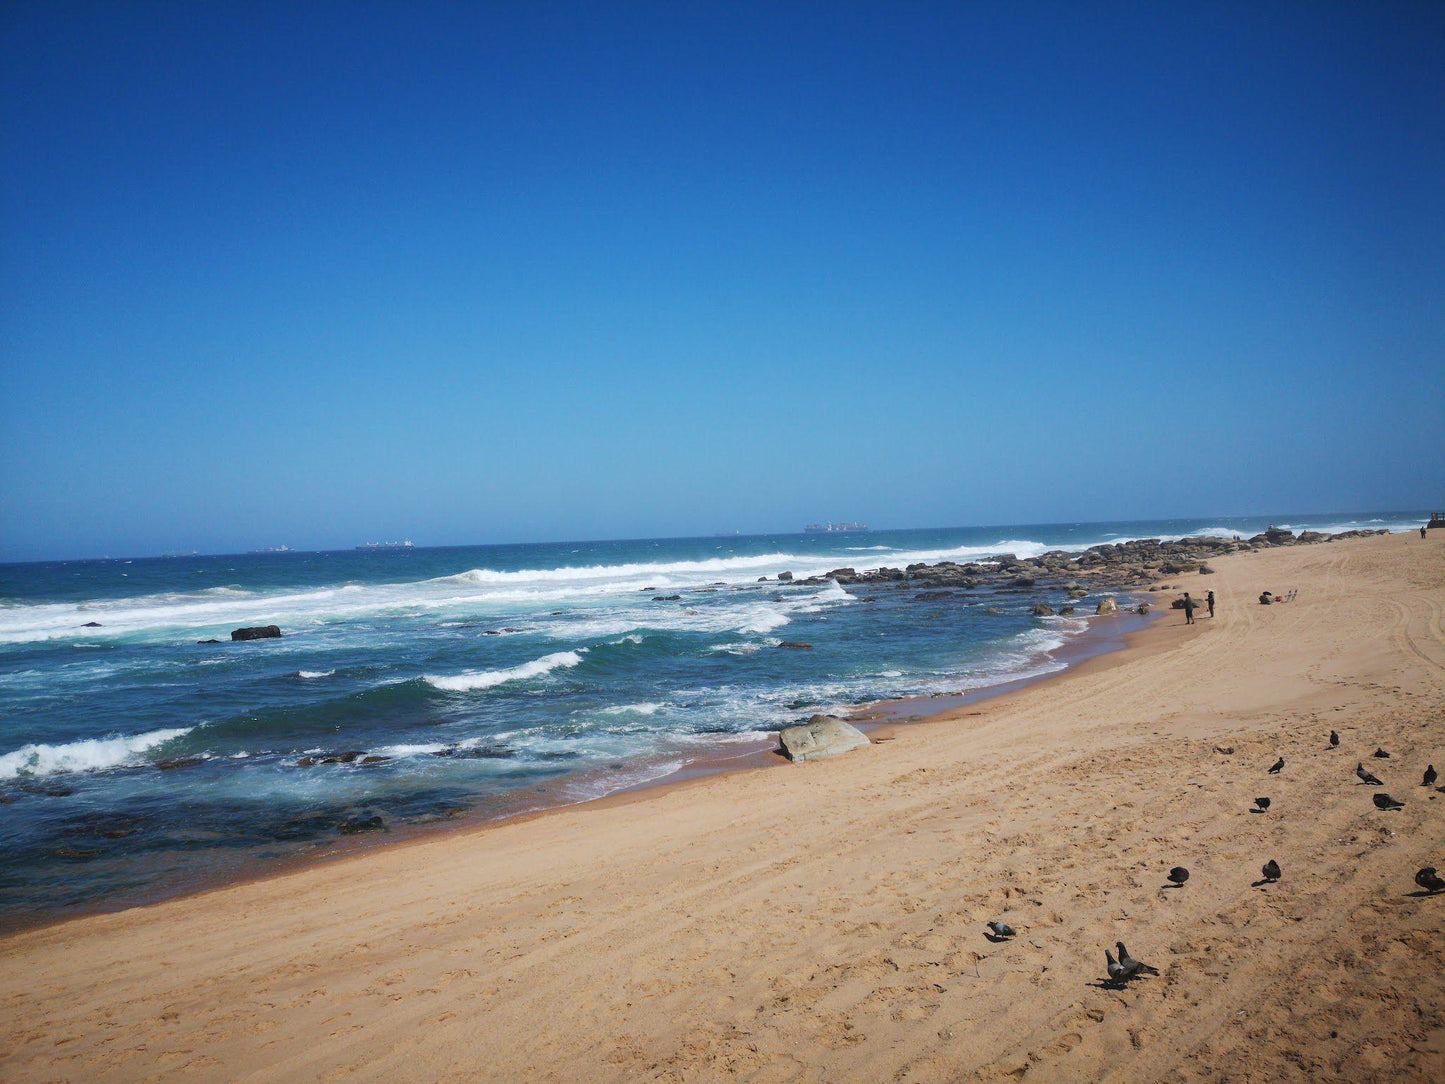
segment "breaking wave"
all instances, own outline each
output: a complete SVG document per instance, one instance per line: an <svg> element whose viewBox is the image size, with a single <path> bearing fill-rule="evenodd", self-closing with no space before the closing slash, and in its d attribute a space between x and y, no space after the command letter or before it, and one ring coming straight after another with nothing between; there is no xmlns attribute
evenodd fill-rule
<svg viewBox="0 0 1445 1084"><path fill-rule="evenodd" d="M145 763L142 754L192 732L193 727L157 730L137 735L87 739L59 745L29 744L0 757L0 780L65 773L97 771Z"/></svg>
<svg viewBox="0 0 1445 1084"><path fill-rule="evenodd" d="M472 671L450 676L426 675L423 680L428 684L439 690L451 692L472 692L490 688L512 681L538 677L559 668L570 668L581 664L586 647L572 651L556 652L535 660L512 667L493 671Z"/></svg>

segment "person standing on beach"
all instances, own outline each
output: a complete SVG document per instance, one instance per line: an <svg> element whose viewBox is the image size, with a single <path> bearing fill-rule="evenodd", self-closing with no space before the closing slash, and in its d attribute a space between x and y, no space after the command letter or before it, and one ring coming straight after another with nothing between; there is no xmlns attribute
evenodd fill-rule
<svg viewBox="0 0 1445 1084"><path fill-rule="evenodd" d="M1196 604L1189 593L1185 592L1183 600L1183 608L1185 615L1187 625L1195 624L1193 614Z"/></svg>
<svg viewBox="0 0 1445 1084"><path fill-rule="evenodd" d="M1206 602L1208 611L1211 620L1214 616L1215 598L1214 593L1211 589L1207 594Z"/></svg>

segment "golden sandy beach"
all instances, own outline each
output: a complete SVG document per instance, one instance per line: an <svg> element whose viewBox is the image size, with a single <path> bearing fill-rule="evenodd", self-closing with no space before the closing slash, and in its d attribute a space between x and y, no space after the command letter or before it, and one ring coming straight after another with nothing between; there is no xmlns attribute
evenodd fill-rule
<svg viewBox="0 0 1445 1084"><path fill-rule="evenodd" d="M1445 867L1445 795L1419 784L1428 761L1445 770L1445 531L1247 553L1214 562L1218 574L1169 580L1220 597L1218 616L1189 629L1171 612L1127 649L832 760L722 775L501 826L446 834L180 900L13 935L0 943L0 1077L7 1081L257 1080L582 1081L1337 1080L1445 1080L1445 898L1421 898L1411 878L1422 865ZM1100 987L1105 949L1120 939L1163 973L1116 991ZM1381 813L1352 771L1362 758L1406 807ZM990 918L1019 927L1016 941L993 944L983 934ZM1265 608L1254 601L1261 589L1300 590L1296 602ZM1279 884L1253 887L1269 857L1284 869ZM1183 889L1162 888L1173 865L1193 872ZM1267 814L1249 812L1257 795L1273 799Z"/></svg>

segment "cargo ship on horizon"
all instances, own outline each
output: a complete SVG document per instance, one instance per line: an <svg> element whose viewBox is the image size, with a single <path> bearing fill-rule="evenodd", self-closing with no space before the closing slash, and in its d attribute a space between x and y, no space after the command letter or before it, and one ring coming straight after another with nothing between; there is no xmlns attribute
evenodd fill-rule
<svg viewBox="0 0 1445 1084"><path fill-rule="evenodd" d="M828 522L808 524L804 527L804 533L844 533L865 532L870 529L867 524L856 522L843 522L837 523Z"/></svg>

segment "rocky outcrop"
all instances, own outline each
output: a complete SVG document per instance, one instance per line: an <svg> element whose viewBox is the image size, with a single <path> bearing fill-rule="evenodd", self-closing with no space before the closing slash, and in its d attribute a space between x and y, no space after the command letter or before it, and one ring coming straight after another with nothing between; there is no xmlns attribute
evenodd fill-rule
<svg viewBox="0 0 1445 1084"><path fill-rule="evenodd" d="M231 641L248 641L269 638L278 638L282 636L281 631L277 625L271 625L234 629L231 633Z"/></svg>
<svg viewBox="0 0 1445 1084"><path fill-rule="evenodd" d="M785 571L778 574L778 580L782 582L791 582L794 578L792 571Z"/></svg>
<svg viewBox="0 0 1445 1084"><path fill-rule="evenodd" d="M650 600L654 602L677 601L680 600L681 596L677 594L671 595L663 595L655 596Z"/></svg>
<svg viewBox="0 0 1445 1084"><path fill-rule="evenodd" d="M1045 603L1040 602L1034 605L1031 611L1033 615L1042 617L1047 616L1053 616L1055 612L1052 608Z"/></svg>
<svg viewBox="0 0 1445 1084"><path fill-rule="evenodd" d="M783 641L775 645L780 649L803 650L812 650L814 646L810 643L789 641Z"/></svg>
<svg viewBox="0 0 1445 1084"><path fill-rule="evenodd" d="M798 763L835 755L869 744L868 738L854 726L838 718L818 715L803 724L783 729L780 733L780 752L793 762Z"/></svg>
<svg viewBox="0 0 1445 1084"><path fill-rule="evenodd" d="M1096 615L1110 615L1119 613L1117 601L1113 596L1106 596L1098 602L1096 609Z"/></svg>
<svg viewBox="0 0 1445 1084"><path fill-rule="evenodd" d="M97 628L104 627L100 622L91 621L83 624L79 627L86 628Z"/></svg>
<svg viewBox="0 0 1445 1084"><path fill-rule="evenodd" d="M1074 606L1070 605L1066 605L1060 608L1059 615L1062 616L1068 616L1073 615L1076 611Z"/></svg>

